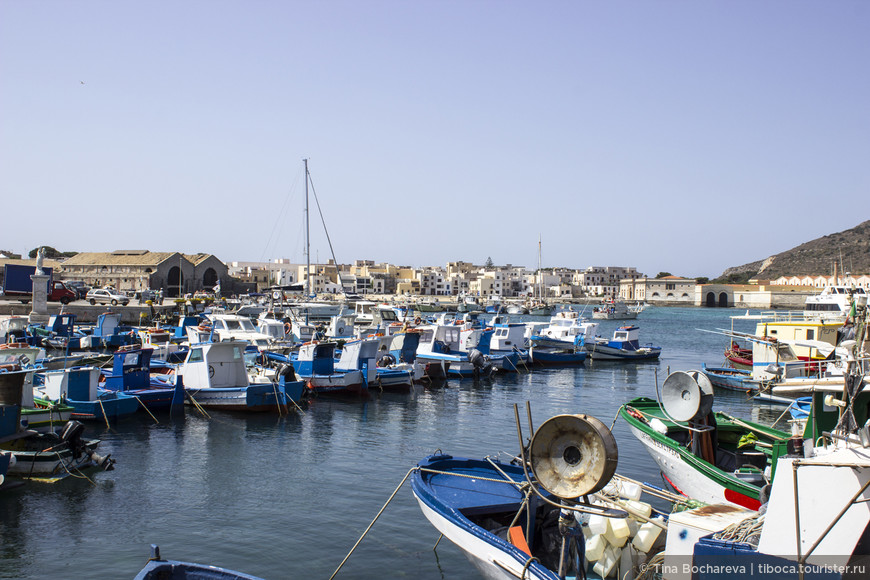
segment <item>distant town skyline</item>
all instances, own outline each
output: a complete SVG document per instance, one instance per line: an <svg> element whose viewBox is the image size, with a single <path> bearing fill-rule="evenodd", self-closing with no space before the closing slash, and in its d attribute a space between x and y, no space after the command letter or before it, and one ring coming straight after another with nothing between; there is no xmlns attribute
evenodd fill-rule
<svg viewBox="0 0 870 580"><path fill-rule="evenodd" d="M225 261L260 261L283 257L304 262L305 192L301 161L308 158L314 187L308 192L312 259L349 262L358 257L413 266L436 265L458 260L537 265L540 238L543 267L630 264L642 272L717 278L726 268L760 260L818 237L848 229L868 218L870 75L861 74L870 58L870 4L859 2L614 2L410 2L191 2L113 3L83 0L74 2L0 2L0 190L7 214L1 246L20 253L42 244L75 251L145 248L157 251L209 252Z"/></svg>

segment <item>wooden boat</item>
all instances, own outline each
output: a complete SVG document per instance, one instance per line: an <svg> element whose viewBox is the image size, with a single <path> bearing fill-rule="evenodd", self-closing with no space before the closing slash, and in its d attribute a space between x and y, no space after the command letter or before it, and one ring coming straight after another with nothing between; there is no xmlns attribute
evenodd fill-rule
<svg viewBox="0 0 870 580"><path fill-rule="evenodd" d="M35 371L40 368L34 361L39 361L41 349L23 345L19 347L0 349L0 392L6 392L0 399L1 403L21 405L21 426L26 429L38 432L45 432L57 430L69 421L74 409L61 401L52 401L34 397L33 381ZM2 385L12 380L10 391ZM19 370L24 377L8 374ZM16 385L18 380L22 380L21 386Z"/></svg>
<svg viewBox="0 0 870 580"><path fill-rule="evenodd" d="M758 385L749 381L752 373L748 370L737 369L728 367L709 367L702 363L702 368L704 373L709 379L714 387L730 390L745 392L758 392Z"/></svg>
<svg viewBox="0 0 870 580"><path fill-rule="evenodd" d="M301 396L303 385L289 369L279 372L276 381L269 377L260 377L254 382L247 369L245 355L246 342L232 341L192 345L184 363L178 365L173 374L166 375L161 379L171 383L179 377L183 379L187 404L230 411L280 412Z"/></svg>
<svg viewBox="0 0 870 580"><path fill-rule="evenodd" d="M630 306L621 300L611 300L603 303L593 309L593 319L608 320L632 320L637 318L639 313L643 311L643 306Z"/></svg>
<svg viewBox="0 0 870 580"><path fill-rule="evenodd" d="M722 565L736 565L742 567L733 576L751 575L754 569L766 577L838 580L867 577L867 546L870 541L870 512L867 508L870 492L870 428L867 419L870 394L862 382L868 360L855 356L853 370L847 377L839 394L814 393L803 433L788 442L789 452L776 458L769 485L763 487L762 509L735 514L727 528L709 529L697 525L704 520L698 510L672 515L669 521L662 577L668 579L676 577L669 567L679 560L692 562L692 579L709 580L724 578ZM704 508L709 514L727 506L711 505ZM851 413L841 413L848 406Z"/></svg>
<svg viewBox="0 0 870 580"><path fill-rule="evenodd" d="M506 464L489 457L481 460L438 454L423 458L411 475L412 490L425 517L436 529L459 548L483 577L490 579L518 579L556 580L560 578L604 578L618 570L617 577L636 577L656 550L652 547L663 545L664 519L653 517L651 505L639 501L642 491L649 488L616 476L616 445L605 425L586 415L559 415L543 423L516 460Z"/></svg>
<svg viewBox="0 0 870 580"><path fill-rule="evenodd" d="M743 347L732 341L728 349L725 350L724 354L726 359L734 368L741 369L752 369L752 349Z"/></svg>
<svg viewBox="0 0 870 580"><path fill-rule="evenodd" d="M290 359L295 367L295 371L306 383L307 392L312 395L323 394L343 394L368 395L368 382L360 369L351 369L344 371L336 370L335 357L336 342L311 342L301 345L295 358Z"/></svg>
<svg viewBox="0 0 870 580"><path fill-rule="evenodd" d="M529 360L533 365L542 366L574 366L583 365L587 357L587 353L581 343L577 349L562 348L549 346L539 346L533 341L529 351Z"/></svg>
<svg viewBox="0 0 870 580"><path fill-rule="evenodd" d="M688 421L672 421L656 400L643 397L633 399L620 407L619 415L628 425L632 433L644 446L667 480L678 492L695 499L709 503L727 503L755 510L760 507L760 493L763 486L770 480L777 456L787 453L786 444L792 435L763 425L737 419L723 412L710 413L701 418L702 426L690 425ZM702 432L692 431L691 428L711 429Z"/></svg>
<svg viewBox="0 0 870 580"><path fill-rule="evenodd" d="M101 382L104 390L123 394L134 397L142 406L151 410L160 409L168 409L174 406L181 407L184 403L184 391L183 380L178 380L173 384L151 377L151 358L154 350L147 348L123 348L113 353L113 365L111 370L102 370Z"/></svg>
<svg viewBox="0 0 870 580"><path fill-rule="evenodd" d="M210 565L161 559L159 547L152 543L151 548L151 556L143 569L135 576L134 580L263 580L258 577L231 570Z"/></svg>
<svg viewBox="0 0 870 580"><path fill-rule="evenodd" d="M639 345L639 327L631 325L617 328L610 340L600 337L587 337L585 341L586 348L591 359L596 360L632 361L651 360L658 359L661 353L661 347L650 345Z"/></svg>
<svg viewBox="0 0 870 580"><path fill-rule="evenodd" d="M81 437L84 427L79 421L68 421L59 432L51 431L40 433L22 427L21 402L25 385L25 379L29 372L20 370L0 372L0 449L9 461L6 467L6 475L24 478L47 478L53 481L85 468L99 466L106 470L113 469L114 461L109 456L103 457L95 453L100 440L86 440Z"/></svg>
<svg viewBox="0 0 870 580"><path fill-rule="evenodd" d="M41 398L54 403L64 403L74 408L71 419L102 421L118 419L135 414L141 405L136 398L121 392L106 391L99 388L99 381L102 371L96 367L77 367L68 369L50 370L39 372L34 375L34 385Z"/></svg>
<svg viewBox="0 0 870 580"><path fill-rule="evenodd" d="M462 341L464 332L467 341L470 331L464 331L462 324L436 324L419 326L420 337L415 359L425 365L427 377L436 378L451 376L458 378L467 378L488 376L496 370L489 358L476 348L469 351L464 350ZM493 331L487 331L489 338Z"/></svg>

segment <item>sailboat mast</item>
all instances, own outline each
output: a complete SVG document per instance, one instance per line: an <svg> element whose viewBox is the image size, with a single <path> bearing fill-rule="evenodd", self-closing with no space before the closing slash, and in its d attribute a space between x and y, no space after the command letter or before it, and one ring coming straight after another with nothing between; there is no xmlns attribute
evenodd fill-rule
<svg viewBox="0 0 870 580"><path fill-rule="evenodd" d="M308 179L309 181L308 164L308 160L304 158L305 178L305 223L306 245L306 297L311 296L310 273L310 257L309 218Z"/></svg>

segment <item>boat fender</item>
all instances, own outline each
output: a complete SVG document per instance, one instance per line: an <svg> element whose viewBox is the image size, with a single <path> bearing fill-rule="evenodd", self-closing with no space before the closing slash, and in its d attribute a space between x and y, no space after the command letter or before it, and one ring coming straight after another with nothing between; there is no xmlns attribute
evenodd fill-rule
<svg viewBox="0 0 870 580"><path fill-rule="evenodd" d="M668 430L666 425L662 421L657 418L652 418L649 423L652 429L658 433L663 435L667 435Z"/></svg>

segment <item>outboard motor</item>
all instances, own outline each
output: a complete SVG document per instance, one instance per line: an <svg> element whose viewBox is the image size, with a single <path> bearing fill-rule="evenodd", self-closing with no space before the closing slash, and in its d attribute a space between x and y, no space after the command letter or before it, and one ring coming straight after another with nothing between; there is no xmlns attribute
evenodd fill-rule
<svg viewBox="0 0 870 580"><path fill-rule="evenodd" d="M81 422L72 420L63 427L60 433L61 440L67 444L72 452L73 458L77 460L84 454L99 467L107 471L114 470L115 459L111 459L111 454L104 456L99 455L94 451L89 449L81 437L85 427Z"/></svg>
<svg viewBox="0 0 870 580"><path fill-rule="evenodd" d="M472 365L474 370L475 379L481 376L488 376L494 371L492 364L487 356L483 355L478 349L473 349L468 353L468 358Z"/></svg>
<svg viewBox="0 0 870 580"><path fill-rule="evenodd" d="M377 360L377 367L388 367L396 363L396 360L394 356L390 354L386 354Z"/></svg>
<svg viewBox="0 0 870 580"><path fill-rule="evenodd" d="M295 369L292 363L285 363L279 365L276 370L276 374L279 378L283 378L285 383L297 381L297 376L295 372Z"/></svg>
<svg viewBox="0 0 870 580"><path fill-rule="evenodd" d="M72 451L74 459L78 459L81 455L85 447L84 443L81 438L84 428L84 424L78 421L70 420L63 428L60 433L61 440L67 444Z"/></svg>

